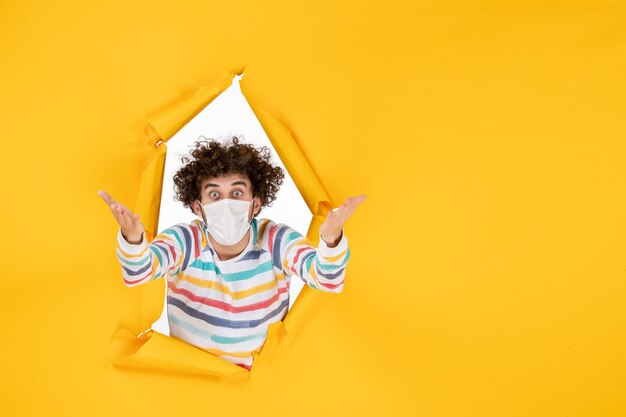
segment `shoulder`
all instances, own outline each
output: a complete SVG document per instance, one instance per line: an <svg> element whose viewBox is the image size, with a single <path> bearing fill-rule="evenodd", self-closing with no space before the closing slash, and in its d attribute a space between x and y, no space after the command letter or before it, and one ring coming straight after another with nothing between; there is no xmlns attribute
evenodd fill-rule
<svg viewBox="0 0 626 417"><path fill-rule="evenodd" d="M194 220L190 223L185 223L183 222L175 224L163 230L160 235L171 239L175 239L179 242L181 246L188 246L194 242L198 242L203 240L204 230L204 224L199 220Z"/></svg>
<svg viewBox="0 0 626 417"><path fill-rule="evenodd" d="M188 223L179 223L179 225L184 225L190 228L196 229L201 231L205 229L205 225L204 224L201 220L197 219L193 219L191 223L187 224Z"/></svg>
<svg viewBox="0 0 626 417"><path fill-rule="evenodd" d="M265 218L253 218L252 226L255 234L255 239L257 244L262 247L266 247L270 235L275 228L276 224L273 220Z"/></svg>
<svg viewBox="0 0 626 417"><path fill-rule="evenodd" d="M255 219L256 230L255 231L257 245L267 249L269 246L274 245L276 241L281 241L284 235L289 235L295 231L287 225L282 223L278 223L273 220L264 218L259 219Z"/></svg>
<svg viewBox="0 0 626 417"><path fill-rule="evenodd" d="M291 227L286 224L276 222L273 220L265 218L260 218L255 220L257 231L257 235L259 238L277 233L279 231L295 231Z"/></svg>
<svg viewBox="0 0 626 417"><path fill-rule="evenodd" d="M187 231L189 232L194 231L194 232L203 230L204 224L198 220L194 220L190 223L180 222L169 227L162 232L171 231L182 232Z"/></svg>
<svg viewBox="0 0 626 417"><path fill-rule="evenodd" d="M259 219L259 240L267 245L273 245L271 246L279 245L282 247L295 241L302 241L307 240L307 243L310 243L302 234L290 226L284 223L279 223L269 219Z"/></svg>

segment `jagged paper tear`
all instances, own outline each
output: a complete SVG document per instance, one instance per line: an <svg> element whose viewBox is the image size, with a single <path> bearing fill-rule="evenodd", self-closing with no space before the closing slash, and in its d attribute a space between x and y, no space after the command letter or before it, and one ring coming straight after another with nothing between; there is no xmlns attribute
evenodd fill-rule
<svg viewBox="0 0 626 417"><path fill-rule="evenodd" d="M163 287L147 284L138 287L141 292L139 329L149 329L136 336L129 329L120 328L112 337L110 343L111 361L116 367L139 368L150 370L189 373L224 378L239 378L253 375L265 368L270 354L285 337L309 317L315 291L306 285L283 321L274 323L269 326L267 338L260 352L253 354L254 362L250 372L232 363L172 337L149 330L151 325L160 315L163 305ZM144 221L148 241L155 237L157 231L166 147L159 146L159 142L166 142L222 92L229 87L235 77L242 78L243 70L240 74L228 73L210 86L202 86L191 96L147 118L148 126L146 130L151 142L158 148L156 155L142 173L135 209ZM306 237L316 245L319 239L319 227L324 221L328 212L333 207L327 194L289 131L285 126L256 104L251 103L242 83L242 91L268 137L303 197L313 216Z"/></svg>

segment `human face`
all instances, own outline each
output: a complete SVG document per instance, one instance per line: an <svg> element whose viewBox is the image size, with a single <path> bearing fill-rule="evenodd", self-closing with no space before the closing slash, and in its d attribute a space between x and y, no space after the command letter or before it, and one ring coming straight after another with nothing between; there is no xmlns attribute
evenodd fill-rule
<svg viewBox="0 0 626 417"><path fill-rule="evenodd" d="M193 205L194 211L199 216L203 216L202 206L209 204L214 203L223 199L229 199L245 201L249 202L253 200L252 189L251 183L246 175L240 174L229 174L229 175L205 179L201 182L200 191L201 201L196 200ZM260 200L255 197L252 211L255 215L260 209Z"/></svg>

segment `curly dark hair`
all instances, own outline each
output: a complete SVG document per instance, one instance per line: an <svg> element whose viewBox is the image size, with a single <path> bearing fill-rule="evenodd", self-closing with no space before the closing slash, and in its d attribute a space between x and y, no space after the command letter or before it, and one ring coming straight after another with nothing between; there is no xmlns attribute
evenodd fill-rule
<svg viewBox="0 0 626 417"><path fill-rule="evenodd" d="M192 204L196 199L201 200L200 189L202 181L208 178L235 174L246 175L251 182L253 197L259 197L262 202L262 207L271 206L284 179L284 170L271 163L271 152L265 145L257 149L251 144L239 143L238 136L233 136L222 144L215 139L207 140L197 140L194 147L189 156L181 157L182 166L176 173L173 179L174 183L175 199L180 201L193 212Z"/></svg>

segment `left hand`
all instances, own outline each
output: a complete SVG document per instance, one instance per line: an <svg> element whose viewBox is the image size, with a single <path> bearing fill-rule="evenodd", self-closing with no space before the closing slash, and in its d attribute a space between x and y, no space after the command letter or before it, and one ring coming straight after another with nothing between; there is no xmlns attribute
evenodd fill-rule
<svg viewBox="0 0 626 417"><path fill-rule="evenodd" d="M320 225L319 230L321 237L329 247L333 247L337 245L341 237L342 230L344 225L355 209L360 203L366 199L366 195L362 194L357 197L350 197L339 207L328 212L327 216L323 224Z"/></svg>

